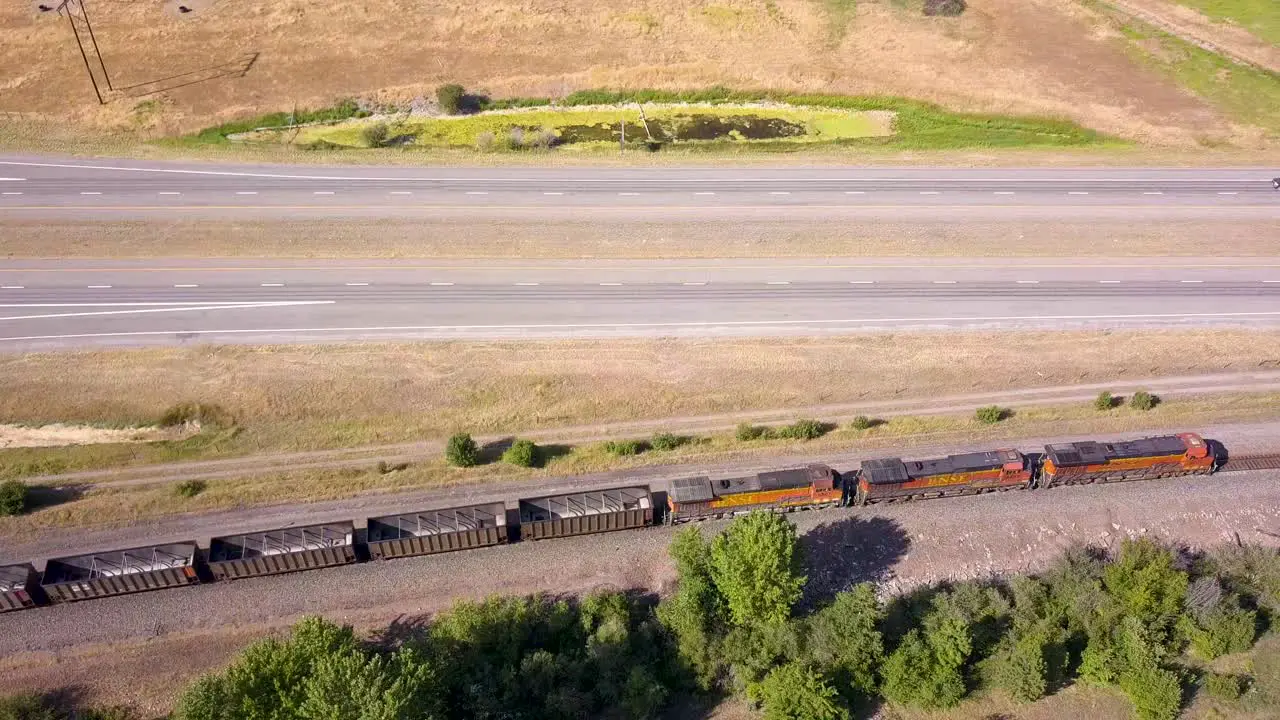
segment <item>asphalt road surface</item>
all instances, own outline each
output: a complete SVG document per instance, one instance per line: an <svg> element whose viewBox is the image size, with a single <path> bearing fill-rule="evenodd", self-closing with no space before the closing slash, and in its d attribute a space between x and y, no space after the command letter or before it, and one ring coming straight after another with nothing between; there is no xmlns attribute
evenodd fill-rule
<svg viewBox="0 0 1280 720"><path fill-rule="evenodd" d="M967 260L573 261L486 261L484 265L441 261L11 261L0 263L0 352L80 347L199 343L331 342L341 340L404 339L782 335L888 329L1125 327L1280 325L1280 261L1223 258L1131 259L1121 260Z"/></svg>
<svg viewBox="0 0 1280 720"><path fill-rule="evenodd" d="M41 218L239 218L483 216L650 215L658 212L679 217L756 217L789 213L914 218L962 214L968 217L1079 217L1280 219L1280 195L1271 186L1271 170L1220 170L800 169L552 169L400 168L242 165L0 156L0 217Z"/></svg>

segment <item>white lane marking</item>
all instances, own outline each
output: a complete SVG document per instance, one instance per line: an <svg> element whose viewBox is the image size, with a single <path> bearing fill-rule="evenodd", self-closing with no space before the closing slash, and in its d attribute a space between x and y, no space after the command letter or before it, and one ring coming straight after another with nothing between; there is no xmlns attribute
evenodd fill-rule
<svg viewBox="0 0 1280 720"><path fill-rule="evenodd" d="M1163 192L1159 191L1147 191L1142 193L1144 194L1142 195L1163 195Z"/></svg>
<svg viewBox="0 0 1280 720"><path fill-rule="evenodd" d="M196 284L176 284L172 287L177 288L197 288L200 286Z"/></svg>
<svg viewBox="0 0 1280 720"><path fill-rule="evenodd" d="M181 195L181 193L177 191L160 191L157 195L168 196L174 196Z"/></svg>
<svg viewBox="0 0 1280 720"><path fill-rule="evenodd" d="M7 195L22 195L23 193L19 191L4 191L6 192L0 193L0 194Z"/></svg>
<svg viewBox="0 0 1280 720"><path fill-rule="evenodd" d="M556 191L549 191L541 193L545 196L561 196L565 193Z"/></svg>
<svg viewBox="0 0 1280 720"><path fill-rule="evenodd" d="M618 195L621 196L637 196L641 193L633 192L619 192Z"/></svg>
<svg viewBox="0 0 1280 720"><path fill-rule="evenodd" d="M103 193L96 191L81 191L79 194L83 196L91 196L100 195Z"/></svg>
<svg viewBox="0 0 1280 720"><path fill-rule="evenodd" d="M414 194L410 191L392 191L388 194L395 195L411 195Z"/></svg>
<svg viewBox="0 0 1280 720"><path fill-rule="evenodd" d="M336 194L332 191L313 191L314 196L315 195L333 195Z"/></svg>
<svg viewBox="0 0 1280 720"><path fill-rule="evenodd" d="M259 194L255 191L238 191L234 194L239 195L256 195Z"/></svg>
<svg viewBox="0 0 1280 720"><path fill-rule="evenodd" d="M874 284L874 281L866 280L857 280L853 281L849 281L849 284Z"/></svg>
<svg viewBox="0 0 1280 720"><path fill-rule="evenodd" d="M788 195L792 194L788 191L772 191L768 193L771 195Z"/></svg>
<svg viewBox="0 0 1280 720"><path fill-rule="evenodd" d="M367 286L370 284L366 282L349 282L344 284L347 286L352 287L361 286Z"/></svg>
<svg viewBox="0 0 1280 720"><path fill-rule="evenodd" d="M1016 193L1013 191L996 191L992 194L997 195L1013 195Z"/></svg>
<svg viewBox="0 0 1280 720"><path fill-rule="evenodd" d="M1021 284L1039 284L1040 281L1036 280L1017 280L1016 283Z"/></svg>
<svg viewBox="0 0 1280 720"><path fill-rule="evenodd" d="M90 289L109 289L113 287L110 285L88 285L87 288Z"/></svg>
<svg viewBox="0 0 1280 720"><path fill-rule="evenodd" d="M0 161L0 166L33 167L172 174L312 180L396 182L401 181L447 181L451 182L474 181L474 178L431 177L333 176L183 169L175 168L152 168L22 161ZM788 178L788 182L961 182L1076 183L1131 183L1133 178L954 178L891 177L885 178L841 178L811 177L807 178ZM639 182L669 184L673 182L686 183L706 183L704 178L619 178L615 179L601 179L596 182ZM1254 178L1225 178L1212 180L1221 183L1247 183L1270 182L1272 178L1259 176ZM1204 178L1162 178L1160 182L1187 183L1204 183ZM733 182L777 182L777 178L733 178ZM491 182L527 183L530 179L520 178L492 178Z"/></svg>
<svg viewBox="0 0 1280 720"><path fill-rule="evenodd" d="M275 308L298 305L334 304L333 300L325 301L311 301L215 304L207 303L196 304L191 303L178 307L173 307L138 309L29 315L0 317L0 321L11 320L47 319L59 318L144 314L187 311L202 311L240 309ZM28 307L42 307L37 305L25 306Z"/></svg>
<svg viewBox="0 0 1280 720"><path fill-rule="evenodd" d="M1090 193L1086 191L1070 191L1066 194L1071 195L1087 195Z"/></svg>
<svg viewBox="0 0 1280 720"><path fill-rule="evenodd" d="M540 283L532 282L519 282L514 284L517 286L538 286Z"/></svg>
<svg viewBox="0 0 1280 720"><path fill-rule="evenodd" d="M1205 281L1201 280L1180 280L1181 283L1202 283Z"/></svg>
<svg viewBox="0 0 1280 720"><path fill-rule="evenodd" d="M950 280L934 280L932 284L956 284L958 281Z"/></svg>
<svg viewBox="0 0 1280 720"><path fill-rule="evenodd" d="M343 327L148 331L0 337L0 342L131 337L164 336L199 334L216 335L347 332L380 332L498 330L518 331L535 330L660 328L698 328L902 323L931 324L950 322L979 323L1033 321L1148 320L1206 318L1280 317L1280 311L1258 311L1254 312L1229 312L1146 314L1007 316L875 318L832 319L824 320L772 320L627 323L541 324L519 325L464 325ZM332 304L334 301L312 301L287 304Z"/></svg>
<svg viewBox="0 0 1280 720"><path fill-rule="evenodd" d="M918 194L925 195L937 195L942 194L938 191L920 191L920 193Z"/></svg>
<svg viewBox="0 0 1280 720"><path fill-rule="evenodd" d="M701 191L692 193L697 196L713 196L717 193L708 191Z"/></svg>
<svg viewBox="0 0 1280 720"><path fill-rule="evenodd" d="M791 285L790 281L769 281L765 283L768 285Z"/></svg>
<svg viewBox="0 0 1280 720"><path fill-rule="evenodd" d="M598 284L601 286L621 286L624 284L620 282L602 282Z"/></svg>
<svg viewBox="0 0 1280 720"><path fill-rule="evenodd" d="M849 195L862 195L866 194L865 191L845 191L844 194Z"/></svg>
<svg viewBox="0 0 1280 720"><path fill-rule="evenodd" d="M1264 280L1261 282L1266 283L1280 283L1280 280Z"/></svg>
<svg viewBox="0 0 1280 720"><path fill-rule="evenodd" d="M12 182L25 181L25 178L7 177L0 177L0 182Z"/></svg>
<svg viewBox="0 0 1280 720"><path fill-rule="evenodd" d="M688 286L704 286L708 283L704 281L705 282L685 282L681 285Z"/></svg>
<svg viewBox="0 0 1280 720"><path fill-rule="evenodd" d="M1102 284L1117 284L1121 282L1122 281L1116 280L1099 280L1098 282Z"/></svg>
<svg viewBox="0 0 1280 720"><path fill-rule="evenodd" d="M1221 195L1236 195L1239 193L1232 191L1225 191L1223 192L1219 192L1216 194Z"/></svg>
<svg viewBox="0 0 1280 720"><path fill-rule="evenodd" d="M0 289L25 289L24 286L12 285L7 285L3 286L0 286Z"/></svg>
<svg viewBox="0 0 1280 720"><path fill-rule="evenodd" d="M261 283L259 287L284 287L284 283Z"/></svg>
<svg viewBox="0 0 1280 720"><path fill-rule="evenodd" d="M468 191L464 194L469 195L485 195L490 194L486 191Z"/></svg>
<svg viewBox="0 0 1280 720"><path fill-rule="evenodd" d="M455 284L451 282L431 282L430 285L433 286L452 286Z"/></svg>

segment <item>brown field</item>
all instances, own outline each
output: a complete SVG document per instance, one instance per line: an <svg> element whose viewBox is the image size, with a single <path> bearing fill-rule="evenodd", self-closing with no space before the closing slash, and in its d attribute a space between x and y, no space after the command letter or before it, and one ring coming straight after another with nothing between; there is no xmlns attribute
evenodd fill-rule
<svg viewBox="0 0 1280 720"><path fill-rule="evenodd" d="M1213 237L1213 254L1223 257L1274 256L1280 222L1263 220L1217 221L1105 220L942 222L798 217L787 219L652 219L597 215L590 217L522 216L507 220L448 217L379 220L376 224L354 219L245 221L182 220L146 222L7 219L0 254L12 258L279 257L320 258L575 258L898 257L904 256L985 257L1127 257L1204 256L1206 238Z"/></svg>
<svg viewBox="0 0 1280 720"><path fill-rule="evenodd" d="M1195 147L1205 142L1260 143L1259 133L1237 125L1169 79L1132 61L1112 28L1084 5L1037 0L972 0L961 18L925 18L911 0L863 0L846 24L836 23L819 1L672 0L658 4L604 0L494 0L481 7L453 0L370 4L356 0L282 0L271 4L196 0L194 13L179 16L173 3L96 0L91 20L120 95L101 108L94 100L67 23L26 3L7 3L0 12L0 110L128 134L157 135L191 131L223 119L325 103L348 94L400 101L424 94L442 82L456 81L494 96L558 95L588 87L699 88L711 85L861 95L897 95L937 102L954 109L1070 118L1090 128L1156 145ZM256 58L246 74L239 73L251 56Z"/></svg>

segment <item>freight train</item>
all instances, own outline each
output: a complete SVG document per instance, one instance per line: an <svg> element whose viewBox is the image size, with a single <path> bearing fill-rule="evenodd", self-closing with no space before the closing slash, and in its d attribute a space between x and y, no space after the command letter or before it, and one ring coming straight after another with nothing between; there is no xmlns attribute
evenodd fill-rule
<svg viewBox="0 0 1280 720"><path fill-rule="evenodd" d="M213 537L204 549L195 540L50 559L41 573L31 563L0 567L0 612L121 594L420 555L649 526L659 519L649 486L628 486L519 500L511 511L502 503L422 511L373 518ZM857 470L843 473L821 464L736 478L695 477L675 480L666 496L664 519L668 524L723 517L758 509L781 511L886 502L1017 489L1042 489L1066 485L1210 474L1219 468L1220 460L1200 435L1186 433L1114 443L1088 441L1046 446L1044 454L1025 454L1009 448L920 460L885 458L864 461Z"/></svg>

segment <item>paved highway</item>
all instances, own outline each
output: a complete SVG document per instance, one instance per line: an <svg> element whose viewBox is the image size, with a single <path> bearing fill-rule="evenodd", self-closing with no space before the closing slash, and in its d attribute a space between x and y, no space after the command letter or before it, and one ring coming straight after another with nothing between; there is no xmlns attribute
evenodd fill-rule
<svg viewBox="0 0 1280 720"><path fill-rule="evenodd" d="M1280 260L1216 258L1132 259L1119 260L929 260L925 259L720 261L433 262L395 261L11 261L0 263L0 352L152 344L321 342L338 340L779 335L892 329L1126 327L1280 325Z"/></svg>
<svg viewBox="0 0 1280 720"><path fill-rule="evenodd" d="M148 218L201 217L398 217L466 215L649 214L659 211L676 216L754 216L780 213L927 216L963 211L969 216L1053 216L1192 217L1280 219L1280 195L1272 187L1270 170L960 169L843 168L799 169L753 168L729 169L564 169L349 167L238 165L0 156L0 217Z"/></svg>

